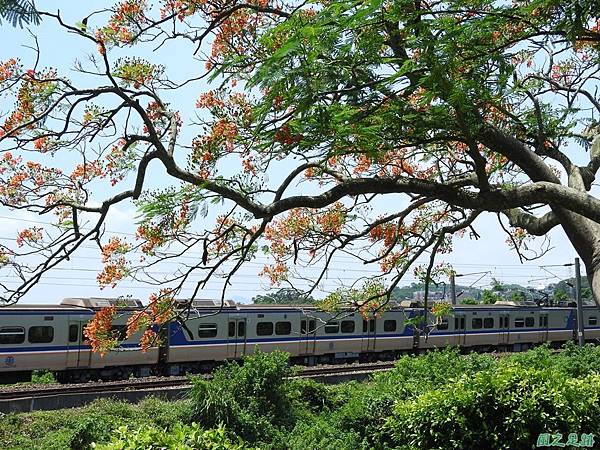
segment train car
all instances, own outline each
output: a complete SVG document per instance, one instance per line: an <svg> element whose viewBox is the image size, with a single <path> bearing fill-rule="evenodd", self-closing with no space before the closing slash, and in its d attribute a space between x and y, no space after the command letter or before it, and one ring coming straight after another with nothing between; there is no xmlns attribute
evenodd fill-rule
<svg viewBox="0 0 600 450"><path fill-rule="evenodd" d="M139 335L124 340L117 349L103 356L92 352L83 335L83 328L99 309L116 304L121 305L120 312L115 319L113 329L123 339L127 319L132 312L142 308L140 300L125 299L69 298L57 306L39 305L17 305L0 308L0 371L3 383L31 380L32 370L48 370L55 373L59 381L67 382L88 381L92 379L124 379L132 375L148 375L158 362L158 349L151 349L145 353L139 352Z"/></svg>
<svg viewBox="0 0 600 450"><path fill-rule="evenodd" d="M391 359L405 353L452 346L473 350L489 350L520 351L546 341L558 346L576 337L576 310L572 307L545 307L517 305L511 302L499 302L493 305L456 306L448 317L437 319L428 312L428 323L436 323L425 335L410 323L424 314L423 308L410 302L394 305L379 317L366 320L356 311L324 312L310 306L262 305L245 305L226 302L222 305L210 300L196 300L190 305L182 300L182 314L163 328L161 346L142 352L139 343L139 333L125 340L127 317L143 308L141 301L132 299L70 298L56 306L38 305L22 305L0 308L0 371L2 383L29 380L33 370L51 370L61 382L122 379L132 376L169 375L207 371L226 360L237 360L260 349L266 352L277 349L289 352L293 363L308 364ZM92 352L82 333L84 326L98 310L116 304L119 312L113 323L113 332L123 340L116 349L103 356ZM585 337L589 342L600 339L600 309L587 306L584 310Z"/></svg>

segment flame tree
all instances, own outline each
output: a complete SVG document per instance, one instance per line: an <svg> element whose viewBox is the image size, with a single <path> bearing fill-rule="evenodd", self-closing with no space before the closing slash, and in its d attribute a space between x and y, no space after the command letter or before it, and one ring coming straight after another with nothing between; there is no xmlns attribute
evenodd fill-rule
<svg viewBox="0 0 600 450"><path fill-rule="evenodd" d="M478 216L492 212L522 259L528 240L561 226L584 263L597 301L600 290L600 202L592 190L600 163L599 84L600 8L597 2L459 0L455 1L355 0L293 2L266 0L162 0L153 6L143 0L127 0L106 11L92 12L82 23L68 24L59 13L39 11L42 20L89 43L93 56L76 67L80 75L92 77L80 85L53 68L30 67L15 58L0 63L0 91L4 102L14 102L0 122L0 202L8 209L23 209L51 217L57 227L23 229L14 244L1 248L2 269L18 274L22 282L15 288L4 287L4 302L14 303L48 272L92 240L100 246L105 269L98 275L100 285L112 285L167 258L176 259L194 250L202 256L174 273L169 288L156 293L148 310L131 320L130 332L164 322L174 315L171 300L196 272L201 274L194 297L223 266L229 271L222 292L242 265L265 251L274 262L261 270L274 284L292 280L296 267L321 262L324 269L312 282L317 287L336 254L343 253L380 268L381 274L365 281L363 288L339 290L325 302L351 302L357 309L382 308L396 284L421 256L430 255L430 263L413 269L427 281L444 267L435 264L435 255L451 251L453 236L473 230ZM102 234L103 226L114 205L134 200L142 216L135 241ZM201 60L199 65L164 68L149 50L177 44L182 58ZM208 228L200 229L196 217L219 204L224 211ZM165 189L158 192L146 187L150 163L161 175ZM143 262L132 261L131 252L144 252ZM194 98L179 93L197 85ZM97 328L106 329L107 312Z"/></svg>

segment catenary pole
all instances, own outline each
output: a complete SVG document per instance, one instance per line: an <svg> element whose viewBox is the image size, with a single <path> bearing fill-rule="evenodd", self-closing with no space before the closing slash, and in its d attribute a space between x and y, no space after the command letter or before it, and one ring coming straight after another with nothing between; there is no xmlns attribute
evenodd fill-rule
<svg viewBox="0 0 600 450"><path fill-rule="evenodd" d="M585 344L584 327L583 307L582 303L581 292L581 283L580 266L580 262L579 258L575 258L575 292L577 308L577 328L578 342L581 347Z"/></svg>

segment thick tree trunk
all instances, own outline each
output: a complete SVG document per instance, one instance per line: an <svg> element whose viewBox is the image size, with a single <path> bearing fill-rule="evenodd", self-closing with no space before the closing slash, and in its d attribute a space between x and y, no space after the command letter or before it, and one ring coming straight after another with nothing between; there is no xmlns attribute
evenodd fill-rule
<svg viewBox="0 0 600 450"><path fill-rule="evenodd" d="M579 215L565 210L561 208L553 208L554 212L558 215L561 220L561 225L566 234L580 258L585 265L588 281L592 290L595 302L600 308L600 224L594 222Z"/></svg>

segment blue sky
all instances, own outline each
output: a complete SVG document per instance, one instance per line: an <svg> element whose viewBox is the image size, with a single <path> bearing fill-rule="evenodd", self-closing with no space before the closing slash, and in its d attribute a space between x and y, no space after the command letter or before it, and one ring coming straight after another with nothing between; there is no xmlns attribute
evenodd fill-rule
<svg viewBox="0 0 600 450"><path fill-rule="evenodd" d="M475 227L481 238L475 241L468 237L456 238L453 253L440 259L454 265L458 273L465 274L480 272L490 272L474 285L479 286L489 285L493 276L504 282L538 285L558 281L538 266L569 263L576 255L561 229L554 229L550 235L553 248L543 259L520 266L518 258L505 242L506 237L498 226L495 214L486 214L479 218ZM125 281L115 289L99 290L95 277L101 267L98 251L91 245L50 273L22 301L29 303L56 303L66 296L108 296L129 295L144 299L155 289L133 281ZM47 19L38 27L31 27L30 31L38 38L41 51L40 66L53 66L77 82L88 83L72 70L76 59L86 61L86 55L94 54L96 50L93 44L58 28L53 20ZM151 56L153 61L159 60L165 67L171 79L179 80L191 73L202 72L205 63L193 57L194 45L178 42L167 44ZM33 37L26 31L3 24L0 28L0 61L18 56L26 67L33 64L35 54L28 46L33 46ZM377 267L367 268L347 257L337 258L317 296L322 296L339 284L349 284L361 276L378 273ZM257 274L267 260L264 256L238 273L228 297L240 300L247 300L269 288L268 280L258 279ZM93 11L112 5L112 2L90 1L78 2L64 1L37 1L39 9L60 10L65 22L74 24ZM15 237L18 230L50 219L31 214L0 209L0 239L4 242ZM123 203L114 208L107 222L107 230L132 239L136 212L132 203ZM207 87L200 82L174 94L169 99L185 118L195 114L194 104L199 94ZM155 167L149 172L150 186L161 186L165 184L164 170ZM200 297L215 297L220 291L221 284L216 279ZM167 263L154 270L157 275L175 270L177 263ZM472 284L482 275L475 274L459 278L459 284ZM571 275L570 268L552 268L553 273L562 278ZM192 129L184 131L182 138L190 140L194 134ZM385 202L380 202L378 208L382 214L387 209ZM414 281L414 277L409 273L404 284ZM182 295L189 294L192 286L187 286ZM6 111L6 105L0 102L0 110ZM211 211L207 220L213 218L216 212ZM315 271L307 270L306 274L309 278ZM92 17L88 26L96 26ZM272 180L283 172L270 175ZM110 57L115 58L118 54L113 52ZM3 275L2 281L11 281Z"/></svg>

